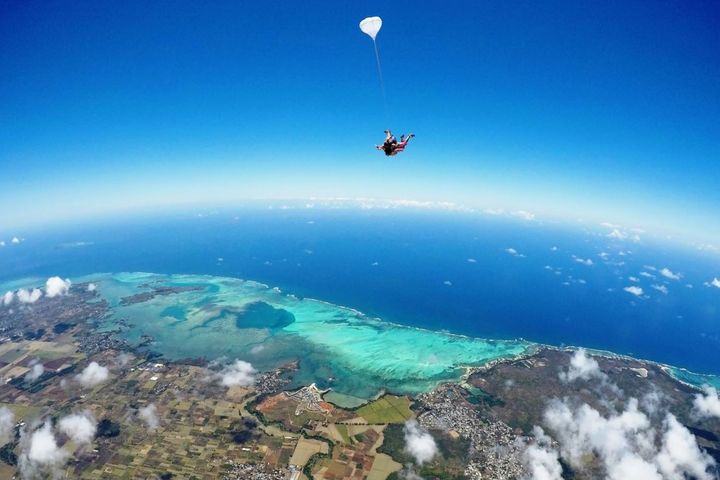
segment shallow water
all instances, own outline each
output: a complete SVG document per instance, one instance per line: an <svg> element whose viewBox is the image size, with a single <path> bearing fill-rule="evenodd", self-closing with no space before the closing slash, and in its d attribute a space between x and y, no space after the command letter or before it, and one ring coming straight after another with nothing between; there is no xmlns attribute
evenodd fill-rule
<svg viewBox="0 0 720 480"><path fill-rule="evenodd" d="M246 359L261 369L275 367L287 360L300 359L300 371L294 380L299 384L314 382L343 394L368 399L383 390L405 393L415 393L427 390L441 381L460 378L466 366L479 366L496 359L513 357L527 352L532 346L527 342L478 339L392 324L365 315L355 310L312 299L302 299L256 282L223 277L192 275L123 274L90 276L85 279L99 283L98 291L113 305L114 313L102 327L109 329L125 326L119 335L138 345L146 334L155 340L147 347L171 359L198 357L209 359L225 357ZM130 305L121 305L121 298L148 290L148 285L173 287L198 286L202 289L155 297L148 301ZM249 326L242 321L245 312L252 312L252 321Z"/></svg>

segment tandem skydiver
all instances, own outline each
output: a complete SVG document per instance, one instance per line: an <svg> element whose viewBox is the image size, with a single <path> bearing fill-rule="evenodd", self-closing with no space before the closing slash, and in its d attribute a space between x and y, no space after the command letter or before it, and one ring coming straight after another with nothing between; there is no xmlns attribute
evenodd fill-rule
<svg viewBox="0 0 720 480"><path fill-rule="evenodd" d="M376 148L383 151L386 156L392 156L396 155L401 152L405 149L410 139L415 136L412 132L406 136L402 135L399 143L390 130L385 130L386 137L384 143L381 145L376 145Z"/></svg>

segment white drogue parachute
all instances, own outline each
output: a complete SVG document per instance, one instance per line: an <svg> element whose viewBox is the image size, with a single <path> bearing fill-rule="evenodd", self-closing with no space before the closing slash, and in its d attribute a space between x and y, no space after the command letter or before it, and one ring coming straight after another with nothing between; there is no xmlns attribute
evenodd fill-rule
<svg viewBox="0 0 720 480"><path fill-rule="evenodd" d="M382 26L382 19L376 15L372 17L368 17L362 20L359 24L360 30L371 38L373 42L373 45L376 58L378 73L383 97L385 100L385 91L379 55L376 40L377 35Z"/></svg>
<svg viewBox="0 0 720 480"><path fill-rule="evenodd" d="M362 20L359 25L361 30L368 35L375 41L377 35L382 26L382 18L375 16L373 17L368 17Z"/></svg>

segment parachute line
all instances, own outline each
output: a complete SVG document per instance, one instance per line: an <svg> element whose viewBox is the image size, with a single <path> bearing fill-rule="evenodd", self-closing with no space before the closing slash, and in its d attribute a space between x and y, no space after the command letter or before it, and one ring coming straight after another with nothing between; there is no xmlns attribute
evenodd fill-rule
<svg viewBox="0 0 720 480"><path fill-rule="evenodd" d="M383 75L381 65L377 43L373 37L373 43L376 60L377 69L383 101L385 121L387 124L389 121L389 111L390 111L386 94Z"/></svg>
<svg viewBox="0 0 720 480"><path fill-rule="evenodd" d="M374 50L375 54L378 73L381 90L384 101L387 102L384 83L383 75L381 65L378 48L375 39L373 39Z"/></svg>

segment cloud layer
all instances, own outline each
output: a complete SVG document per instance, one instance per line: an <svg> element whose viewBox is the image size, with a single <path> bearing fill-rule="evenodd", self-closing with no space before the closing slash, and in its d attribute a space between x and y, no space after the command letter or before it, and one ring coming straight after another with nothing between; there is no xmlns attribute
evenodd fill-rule
<svg viewBox="0 0 720 480"><path fill-rule="evenodd" d="M533 435L535 439L535 443L529 445L524 452L524 461L529 476L526 480L562 480L562 467L559 460L559 453L552 445L552 441L550 437L546 435L542 428L535 426L533 430Z"/></svg>
<svg viewBox="0 0 720 480"><path fill-rule="evenodd" d="M139 409L138 411L138 415L143 421L147 426L150 431L155 430L159 425L159 418L157 413L157 409L155 404L151 403L146 406Z"/></svg>
<svg viewBox="0 0 720 480"><path fill-rule="evenodd" d="M675 280L679 280L683 277L682 276L681 274L672 272L669 268L663 268L659 271L662 276L663 276L669 279Z"/></svg>
<svg viewBox="0 0 720 480"><path fill-rule="evenodd" d="M11 291L7 291L1 298L0 296L0 305L8 306L13 302L15 298L15 294Z"/></svg>
<svg viewBox="0 0 720 480"><path fill-rule="evenodd" d="M21 451L18 462L22 478L30 479L37 478L58 478L60 473L59 469L64 465L68 458L68 453L59 447L54 433L50 421L46 421L41 427L30 433L24 431L21 441Z"/></svg>
<svg viewBox="0 0 720 480"><path fill-rule="evenodd" d="M96 422L94 418L88 411L77 414L72 414L62 418L58 423L58 429L77 444L88 444L92 442L96 432Z"/></svg>
<svg viewBox="0 0 720 480"><path fill-rule="evenodd" d="M718 391L713 387L707 385L703 388L704 394L696 394L693 404L694 412L699 418L706 418L715 417L720 418L720 397Z"/></svg>
<svg viewBox="0 0 720 480"><path fill-rule="evenodd" d="M76 376L76 380L82 385L87 388L91 388L105 381L109 378L109 369L93 361L84 368L81 373Z"/></svg>
<svg viewBox="0 0 720 480"><path fill-rule="evenodd" d="M640 410L638 400L632 397L624 411L611 413L606 417L587 404L574 405L568 400L553 400L545 413L544 422L559 442L561 457L577 470L584 470L587 458L596 457L604 469L607 480L641 479L646 480L682 480L687 477L693 477L699 480L712 480L709 470L714 464L712 458L700 450L694 436L671 414L667 414L660 431L654 430L647 415Z"/></svg>
<svg viewBox="0 0 720 480"><path fill-rule="evenodd" d="M44 367L42 363L35 363L30 370L25 376L25 380L32 382L40 378L45 371Z"/></svg>
<svg viewBox="0 0 720 480"><path fill-rule="evenodd" d="M10 439L15 425L14 420L14 416L13 412L6 407L0 407L0 446L5 445Z"/></svg>
<svg viewBox="0 0 720 480"><path fill-rule="evenodd" d="M45 289L47 298L52 298L58 296L66 295L68 292L72 282L68 279L63 280L62 278L56 276L54 277L50 277L46 282L46 287Z"/></svg>
<svg viewBox="0 0 720 480"><path fill-rule="evenodd" d="M600 370L598 362L595 359L588 357L585 350L581 348L576 350L571 358L570 365L567 371L560 372L559 376L562 381L568 383L579 379L584 380L589 380L593 378L601 379L605 379L605 374Z"/></svg>
<svg viewBox="0 0 720 480"><path fill-rule="evenodd" d="M642 296L644 292L642 288L637 286L629 286L622 289L626 292L638 297Z"/></svg>
<svg viewBox="0 0 720 480"><path fill-rule="evenodd" d="M18 301L21 303L31 304L37 302L42 296L42 291L36 288L31 290L23 289L19 289L16 294Z"/></svg>
<svg viewBox="0 0 720 480"><path fill-rule="evenodd" d="M417 420L411 420L406 422L404 427L405 447L405 451L415 458L416 463L420 465L429 461L437 454L437 446L432 436L418 424Z"/></svg>
<svg viewBox="0 0 720 480"><path fill-rule="evenodd" d="M222 385L227 387L238 386L252 386L255 382L255 374L257 373L250 363L242 360L235 360L235 362L224 367L219 373L219 378Z"/></svg>

